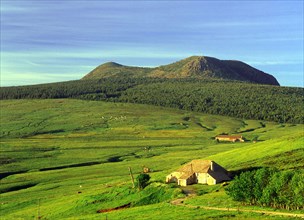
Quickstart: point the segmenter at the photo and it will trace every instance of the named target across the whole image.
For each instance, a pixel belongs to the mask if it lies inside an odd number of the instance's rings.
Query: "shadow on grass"
[[[20,174],[28,172],[28,170],[23,170],[25,171],[21,171],[9,172],[4,172],[0,173],[0,180],[8,176],[16,174]]]
[[[0,190],[0,193],[5,193],[9,192],[16,191],[29,188],[38,185],[35,183],[29,183],[27,184],[19,185],[11,187],[10,187],[3,189]]]
[[[57,130],[42,131],[36,131],[32,133],[28,134],[22,136],[21,138],[25,138],[32,137],[37,135],[52,134],[62,133],[66,131],[63,129],[55,129]]]
[[[106,160],[109,162],[121,162],[122,161],[121,156],[113,156],[115,157],[111,157]]]
[[[90,166],[100,164],[103,162],[87,162],[85,163],[73,164],[61,166],[54,167],[44,168],[39,169],[39,171],[44,171],[55,170],[69,168],[79,167],[86,166]]]
[[[251,171],[253,171],[263,168],[262,166],[257,166],[255,167],[250,167],[237,170],[233,170],[228,172],[228,174],[230,178],[234,178],[234,177],[239,175],[244,172]]]

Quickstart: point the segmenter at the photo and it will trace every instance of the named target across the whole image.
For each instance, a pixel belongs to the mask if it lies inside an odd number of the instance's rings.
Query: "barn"
[[[243,139],[242,135],[219,135],[215,137],[215,140],[220,141],[224,141],[235,142],[239,141],[240,142],[244,142],[244,139]]]

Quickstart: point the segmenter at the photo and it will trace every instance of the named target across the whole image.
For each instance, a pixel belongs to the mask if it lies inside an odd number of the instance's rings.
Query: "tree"
[[[245,172],[240,174],[240,176],[236,177],[234,181],[226,188],[227,194],[233,198],[234,200],[244,202],[242,203],[247,203],[251,204],[254,203],[254,192],[253,190],[255,185],[254,178],[254,174],[256,174],[252,171],[250,172]]]
[[[291,181],[291,187],[293,195],[293,208],[296,209],[304,209],[304,173],[296,172]]]
[[[263,203],[261,200],[261,199],[263,195],[263,190],[268,184],[270,180],[270,178],[276,170],[274,169],[266,168],[262,168],[256,171],[254,176],[255,184],[253,190],[254,195],[255,199],[255,202],[259,203],[261,206]]]
[[[141,174],[137,176],[136,179],[139,190],[143,189],[147,186],[150,179],[150,176],[147,174]]]

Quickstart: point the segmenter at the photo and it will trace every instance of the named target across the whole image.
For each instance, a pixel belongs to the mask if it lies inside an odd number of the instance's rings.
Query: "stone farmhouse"
[[[218,164],[213,161],[209,160],[193,160],[174,172],[173,172],[166,177],[166,182],[168,183],[172,182],[176,182],[181,186],[185,186],[198,183],[203,184],[214,185],[221,182],[230,180],[226,170]]]
[[[244,140],[242,136],[243,135],[219,135],[215,137],[215,140],[220,141],[226,141],[235,142],[239,141],[240,142],[244,142]]]

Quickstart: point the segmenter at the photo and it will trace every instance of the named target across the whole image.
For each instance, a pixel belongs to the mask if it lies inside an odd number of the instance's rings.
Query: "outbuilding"
[[[244,142],[244,139],[243,139],[242,135],[219,135],[215,137],[215,140],[220,141],[224,141],[235,142],[239,141],[240,142]]]

